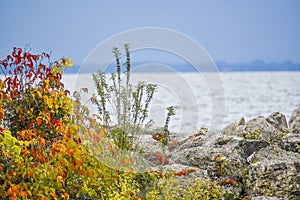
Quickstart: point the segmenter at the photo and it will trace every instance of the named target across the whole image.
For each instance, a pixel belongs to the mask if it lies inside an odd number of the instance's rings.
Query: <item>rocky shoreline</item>
[[[168,145],[164,150],[164,163],[158,155],[161,153],[160,148],[160,143],[152,138],[150,133],[141,139],[141,145],[144,149],[145,154],[145,158],[153,164],[153,168],[159,167],[165,169],[171,169],[177,171],[194,168],[196,172],[178,178],[183,187],[187,184],[191,184],[195,178],[199,178],[222,181],[227,183],[226,187],[237,196],[248,196],[251,200],[270,199],[287,199],[300,200],[300,107],[295,109],[291,117],[288,122],[283,114],[275,112],[266,117],[260,116],[248,121],[242,118],[227,126],[221,131],[216,133],[202,128],[197,134],[184,138],[175,135]]]

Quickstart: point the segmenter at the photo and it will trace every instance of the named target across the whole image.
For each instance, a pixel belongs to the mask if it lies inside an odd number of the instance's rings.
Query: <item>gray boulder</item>
[[[265,117],[261,116],[258,117],[253,119],[246,123],[246,125],[242,133],[245,133],[251,137],[251,135],[255,134],[259,134],[256,136],[261,139],[263,139],[267,141],[274,141],[276,140],[278,135],[281,134],[281,131],[276,128],[267,121]],[[254,137],[256,137],[255,135]]]
[[[296,109],[295,109],[289,121],[289,126],[291,130],[293,133],[300,134],[300,107]]]
[[[281,140],[281,144],[282,148],[288,151],[299,152],[300,154],[300,134],[295,134],[291,133],[293,134],[288,134],[282,137]]]
[[[300,154],[295,153],[286,151],[280,148],[276,147],[269,146],[269,147],[261,149],[252,156],[249,160],[250,164],[244,174],[243,181],[244,179],[247,194],[251,196],[258,196],[262,195],[266,196],[282,198],[287,199],[299,199],[300,195]]]
[[[239,129],[241,129],[241,127],[244,127],[246,122],[245,121],[244,117],[241,117],[240,119],[228,125],[224,128],[222,133],[226,135],[238,135],[239,133]]]
[[[267,122],[282,132],[283,132],[288,129],[287,121],[285,115],[282,114],[278,112],[274,112],[271,114],[266,118]]]
[[[247,158],[252,154],[262,148],[268,146],[267,142],[263,140],[247,140],[243,138],[234,136],[228,136],[223,134],[217,133],[207,133],[207,135],[196,138],[183,144],[175,151],[171,160],[171,163],[176,163],[196,167],[207,171],[208,175],[212,178],[219,177],[230,177],[236,180],[241,179],[242,169],[248,166]]]
[[[260,196],[254,196],[256,197],[252,197],[251,200],[285,200],[282,198],[274,197]]]
[[[139,149],[137,150],[140,155],[141,156],[152,163],[152,166],[160,165],[164,165],[169,163],[169,159],[170,153],[167,148],[164,148],[159,141],[153,139],[152,136],[153,135],[141,135],[138,142],[138,147]]]
[[[245,122],[244,117],[239,120],[227,126],[223,129],[222,133],[226,135],[236,135],[242,137],[246,139],[263,140],[265,140],[269,142],[273,141],[277,141],[277,136],[281,134],[282,130],[286,130],[287,129],[287,125],[286,120],[284,115],[277,112],[275,112],[266,118],[262,116],[257,117],[248,121],[249,122]]]

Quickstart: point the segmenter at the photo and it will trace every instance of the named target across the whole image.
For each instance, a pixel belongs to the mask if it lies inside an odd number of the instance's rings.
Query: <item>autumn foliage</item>
[[[73,65],[71,59],[63,58],[51,63],[49,54],[45,53],[39,54],[32,54],[19,48],[14,48],[12,54],[5,59],[0,61],[1,76],[0,85],[0,182],[0,199],[107,199],[118,183],[117,172],[103,165],[85,147],[82,143],[78,133],[86,131],[90,134],[98,135],[102,134],[101,129],[97,132],[89,132],[93,126],[92,119],[83,115],[81,104],[73,100],[61,81],[63,69]]]

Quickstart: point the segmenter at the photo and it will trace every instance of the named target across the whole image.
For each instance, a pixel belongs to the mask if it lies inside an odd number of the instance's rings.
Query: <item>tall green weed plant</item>
[[[149,83],[140,82],[136,85],[131,85],[130,80],[131,70],[129,44],[125,44],[124,47],[126,60],[122,67],[120,62],[121,58],[121,53],[118,48],[114,47],[112,52],[115,58],[116,67],[116,71],[109,76],[102,71],[93,74],[93,78],[96,88],[97,94],[94,95],[94,102],[98,108],[98,112],[102,117],[104,125],[108,131],[111,138],[117,147],[123,150],[133,150],[135,147],[135,142],[142,131],[143,127],[151,125],[152,121],[148,120],[149,108],[150,103],[157,88],[157,85]]]

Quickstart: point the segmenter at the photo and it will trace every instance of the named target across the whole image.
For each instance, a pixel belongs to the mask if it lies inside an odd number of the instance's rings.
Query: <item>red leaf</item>
[[[5,66],[4,67],[5,70],[6,68],[8,65],[9,64],[5,61],[1,61],[1,65]]]
[[[22,51],[22,48],[19,48],[18,51],[18,55],[21,55]]]
[[[33,61],[32,63],[31,59],[27,65],[31,68],[33,67]]]
[[[13,49],[12,56],[15,57],[16,56],[16,52],[17,48],[15,46]]]
[[[53,119],[52,122],[53,122],[55,127],[62,125],[61,124],[60,120]]]
[[[68,90],[66,90],[64,91],[65,95],[70,95],[70,91]]]
[[[18,83],[18,79],[15,77],[13,81],[13,84],[14,88],[18,88],[19,84]]]
[[[20,63],[21,61],[21,56],[19,55],[17,55],[15,63],[16,65]]]
[[[38,56],[36,55],[32,55],[33,60],[36,61],[38,60]]]
[[[88,93],[88,88],[82,88],[83,92]]]
[[[9,62],[10,60],[13,61],[13,58],[10,54],[9,56],[8,54],[7,59]]]
[[[43,77],[43,74],[41,73],[39,73],[37,77],[40,79],[44,78]]]
[[[57,73],[56,76],[60,81],[62,79],[62,75],[59,73]]]
[[[46,58],[50,58],[50,55],[47,53],[42,53],[42,55]]]
[[[32,73],[30,73],[25,77],[30,78],[32,77]]]

